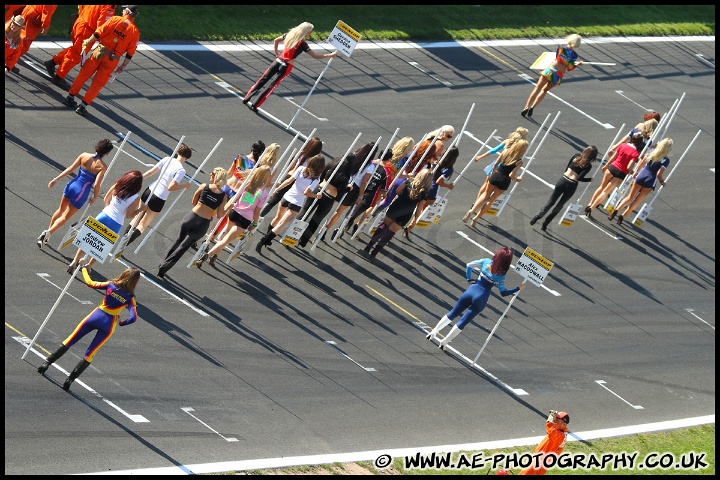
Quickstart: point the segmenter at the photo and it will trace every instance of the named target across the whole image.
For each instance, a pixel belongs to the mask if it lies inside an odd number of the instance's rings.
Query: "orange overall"
[[[556,423],[547,421],[546,424],[546,435],[540,443],[534,448],[534,453],[542,453],[545,455],[559,455],[564,450],[566,443],[567,428],[562,428]],[[534,466],[527,467],[520,472],[519,475],[544,475],[548,469],[542,467],[542,462],[540,468],[534,468]]]
[[[19,48],[13,50],[9,57],[6,58],[6,67],[11,70],[22,56],[28,51],[32,43],[41,31],[46,33],[50,27],[51,19],[58,5],[26,5],[23,10],[22,15],[25,21],[25,27],[21,33],[21,39]]]
[[[101,45],[105,48],[106,53],[96,59],[91,55],[84,63],[69,90],[70,95],[77,96],[83,85],[94,75],[91,84],[82,100],[86,105],[90,105],[110,78],[117,65],[119,57],[126,53],[128,59],[135,54],[139,40],[139,31],[134,22],[134,18],[129,15],[123,16],[114,16],[104,24],[98,27],[94,34],[94,39],[99,41],[95,48]]]
[[[60,67],[56,70],[56,75],[61,78],[65,78],[72,69],[81,62],[81,56],[83,48],[82,43],[95,32],[97,28],[103,24],[115,15],[114,5],[78,5],[78,17],[73,26],[71,36],[73,42],[71,46],[62,50],[53,57],[53,62]]]

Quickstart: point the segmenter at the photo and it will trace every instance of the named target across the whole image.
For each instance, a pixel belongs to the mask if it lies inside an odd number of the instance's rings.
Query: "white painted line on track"
[[[431,74],[430,73],[419,66],[418,62],[408,62],[409,64],[420,71],[425,74],[442,84],[449,87],[453,85],[452,83],[441,79]]]
[[[164,288],[159,284],[141,272],[141,276],[154,285],[166,293],[185,305],[197,313],[205,317],[209,317],[211,315],[206,312],[197,308],[185,300],[179,297],[173,293],[168,290]],[[127,269],[130,265],[123,261],[120,257],[116,261],[126,266]]]
[[[316,116],[316,115],[309,111],[303,108],[302,111],[303,111],[310,115],[319,121],[327,122],[329,119]],[[295,102],[294,101],[294,97],[284,97],[282,96],[280,97],[286,100],[293,105],[299,108],[301,106]]]
[[[50,274],[44,273],[36,273],[38,276],[42,278],[49,283],[57,288],[62,291],[65,288],[59,286],[55,284],[49,280]],[[66,292],[66,295],[74,299],[80,303],[86,305],[93,304],[93,301],[81,300],[71,294],[70,294]]]
[[[596,380],[597,385],[598,384],[614,395],[625,403],[626,403],[635,409],[643,409],[644,407],[638,405],[634,405],[629,402],[613,391],[604,385],[608,382],[601,380]]]
[[[102,400],[114,409],[135,423],[151,423],[144,416],[140,415],[129,414],[111,401],[105,398],[81,380],[77,379],[73,383],[73,385],[80,385],[87,389],[91,393]],[[12,337],[25,348],[30,344],[30,338],[23,336]],[[50,365],[64,374],[69,376],[70,373],[61,367],[56,363]],[[29,349],[44,361],[46,357],[42,354],[33,348]]]
[[[388,455],[393,458],[402,458],[406,456],[425,455],[440,452],[450,453],[494,450],[537,445],[545,436],[535,436],[511,439],[463,444],[428,446],[355,452],[246,460],[129,470],[108,472],[104,471],[88,473],[85,475],[163,475],[202,474],[235,471],[243,471],[293,467],[297,466],[372,461],[383,455]],[[715,414],[705,416],[605,429],[576,432],[569,432],[568,441],[586,441],[638,434],[658,432],[715,423]]]
[[[595,222],[588,219],[586,215],[578,215],[577,219],[578,218],[581,218],[594,227],[598,229],[615,240],[623,240],[623,237],[616,235],[612,234],[612,233],[607,231],[601,227]]]
[[[456,231],[459,235],[488,253],[491,257],[494,253],[480,244],[471,239],[467,234],[461,231]],[[542,284],[539,286],[544,289],[550,293],[555,296],[561,296],[560,293],[549,288]]]
[[[514,388],[503,382],[497,377],[476,363],[473,363],[473,360],[463,354],[449,344],[445,345],[445,351],[452,351],[458,357],[465,361],[472,367],[480,371],[487,377],[491,379],[508,391],[517,396],[524,396],[529,395],[525,390]],[[423,322],[414,322],[415,326],[422,330],[425,335],[429,333],[431,329],[428,325]],[[428,329],[425,328],[427,325]]]
[[[685,310],[692,315],[702,322],[704,323],[713,329],[715,329],[715,327],[704,320],[698,316],[693,313],[694,311],[694,309],[690,308],[686,308]]]
[[[621,90],[614,91],[631,102],[648,112],[654,111],[651,109],[647,109],[649,108],[644,107],[638,103],[629,98],[629,97],[623,94],[625,93]]]
[[[336,346],[336,342],[332,341],[327,341],[327,340],[323,342],[331,346],[336,350],[342,355],[348,359],[353,363],[357,365],[361,368],[368,372],[373,372],[378,371],[374,368],[371,368],[365,367],[351,358],[351,357],[346,354]]]
[[[714,69],[715,69],[715,64],[709,61],[704,58],[703,54],[696,54],[695,56],[702,62],[710,66]]]
[[[191,407],[182,407],[183,412],[184,411],[193,418],[213,432],[228,442],[236,442],[239,440],[234,437],[226,437],[221,434],[208,425],[204,422],[199,419],[194,415],[190,412],[196,411]]]
[[[551,91],[548,91],[547,94],[553,97],[587,118],[601,126],[606,129],[611,129],[616,128],[612,125],[607,123],[603,123],[568,102],[567,102],[556,95]],[[523,73],[524,74],[519,74],[520,77],[527,80],[529,83],[536,84],[537,79]]]

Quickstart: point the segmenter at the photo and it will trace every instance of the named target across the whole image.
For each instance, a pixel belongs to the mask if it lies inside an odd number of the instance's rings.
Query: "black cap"
[[[562,420],[567,424],[571,423],[570,422],[570,418],[568,413],[566,412],[558,412],[556,417],[558,420]]]
[[[138,14],[138,10],[139,6],[137,5],[122,5],[123,9],[127,9],[131,12],[132,16],[136,16]]]

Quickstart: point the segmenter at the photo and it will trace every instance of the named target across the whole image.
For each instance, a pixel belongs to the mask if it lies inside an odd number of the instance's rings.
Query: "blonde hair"
[[[224,168],[220,167],[215,167],[212,172],[214,175],[213,179],[214,181],[213,183],[220,187],[224,186],[226,184],[227,176],[227,172]]]
[[[271,176],[271,167],[267,165],[262,165],[264,166],[259,166],[253,169],[253,171],[249,178],[245,191],[257,195],[261,188],[267,184]]]
[[[280,144],[274,143],[267,147],[263,153],[258,161],[257,166],[259,167],[265,165],[272,167],[274,166],[278,159],[280,154]]]
[[[642,132],[643,137],[645,138],[649,138],[653,133],[658,124],[658,121],[653,118],[651,118],[643,123]]]
[[[415,200],[421,196],[424,192],[428,191],[431,185],[432,181],[432,170],[427,168],[423,168],[412,180],[409,185],[411,189],[411,191],[409,195],[412,200]]]
[[[399,167],[397,166],[398,162],[403,158],[409,155],[415,143],[413,138],[409,136],[406,136],[397,141],[394,145],[392,149],[392,156],[390,160],[390,164],[395,168]]]
[[[517,141],[505,148],[498,159],[498,162],[503,165],[509,165],[515,162],[521,158],[526,152],[529,145],[527,140],[522,139]]]
[[[571,34],[566,37],[565,41],[568,47],[569,47],[574,50],[580,47],[582,38],[579,34]]]
[[[504,142],[506,148],[513,144],[520,140],[526,139],[528,131],[528,129],[523,127],[518,127],[515,131],[511,133]]]
[[[432,140],[437,135],[439,136],[440,133],[446,133],[452,136],[455,132],[455,128],[450,125],[445,125],[429,133],[426,138]]]
[[[5,27],[6,38],[8,38],[9,43],[12,48],[17,48],[19,44],[22,30],[25,27],[20,25],[16,18],[19,17],[19,21],[24,24],[24,20],[21,15],[17,15],[6,22]],[[14,22],[18,27],[14,32],[11,27]]]
[[[656,148],[651,151],[647,156],[650,164],[660,161],[666,157],[670,152],[672,150],[673,140],[669,138],[664,138],[657,144]]]
[[[285,49],[291,49],[297,46],[301,42],[302,42],[306,35],[313,31],[315,26],[308,22],[304,22],[299,25],[293,28],[285,35],[284,46]]]

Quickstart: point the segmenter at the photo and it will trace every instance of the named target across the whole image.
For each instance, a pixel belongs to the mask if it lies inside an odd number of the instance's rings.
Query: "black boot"
[[[271,230],[260,240],[256,246],[256,252],[261,254],[261,250],[263,246],[267,246],[271,245],[272,241],[277,235]]]
[[[534,225],[540,218],[540,217],[541,216],[537,215],[533,217],[530,222],[530,225]]]
[[[62,344],[61,344],[59,348],[48,356],[45,361],[37,370],[39,374],[44,374],[51,364],[52,364],[68,351],[68,347]]]
[[[392,232],[388,227],[384,232],[382,236],[378,241],[376,246],[370,254],[373,257],[375,257],[379,251],[383,249],[390,241],[395,234],[395,232]]]
[[[68,391],[70,387],[74,380],[78,378],[91,363],[83,358],[76,366],[73,370],[69,376],[65,381],[62,387],[64,390]]]
[[[138,229],[133,229],[132,233],[126,245],[127,247],[143,233]]]
[[[380,239],[387,228],[385,224],[381,223],[376,229],[374,233],[370,239],[364,251],[368,254],[373,247]]]

